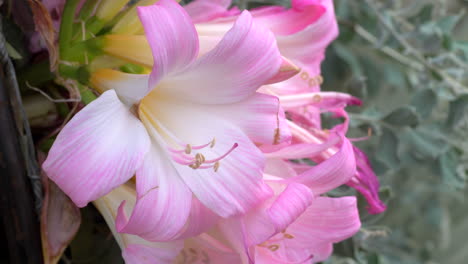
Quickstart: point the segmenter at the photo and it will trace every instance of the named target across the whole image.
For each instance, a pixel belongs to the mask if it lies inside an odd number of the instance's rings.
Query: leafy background
[[[324,79],[323,90],[348,92],[364,100],[363,107],[350,107],[351,125],[349,137],[362,137],[372,130],[372,136],[367,140],[355,143],[368,154],[382,184],[381,193],[389,208],[383,215],[369,215],[362,209],[362,229],[355,237],[337,245],[333,257],[325,263],[366,263],[370,264],[399,263],[442,263],[455,264],[464,263],[468,256],[466,237],[468,233],[468,207],[464,201],[466,191],[465,182],[468,166],[468,58],[468,0],[420,0],[416,1],[394,0],[334,0],[340,29],[340,36],[328,49],[322,68]],[[28,55],[24,36],[21,32],[34,25],[23,24],[23,28],[18,28],[8,16],[2,19],[5,35],[10,44],[9,53],[17,68],[26,111],[29,115],[34,136],[39,139],[63,121],[71,109],[66,103],[54,104],[20,82],[25,79],[36,80],[56,97],[64,96],[64,89],[49,81],[53,78],[42,63],[30,65],[31,60],[39,60]],[[122,263],[119,250],[103,220],[93,206],[82,209],[82,225],[78,234],[64,254],[61,263]],[[233,2],[242,8],[249,8],[272,4],[288,5],[288,0],[267,0],[261,1],[240,0]],[[343,195],[354,194],[353,190],[344,187],[333,191],[329,195]],[[41,142],[39,148],[47,149],[48,142]],[[324,114],[324,123],[329,120]]]
[[[340,28],[340,38],[329,47],[323,69],[325,82],[322,89],[348,92],[365,100],[363,107],[349,109],[351,113],[351,136],[362,137],[370,127],[373,133],[369,140],[355,143],[366,151],[382,183],[382,194],[387,197],[388,210],[381,216],[362,215],[363,227],[360,233],[351,240],[341,244],[335,252],[335,257],[328,263],[441,263],[463,263],[468,255],[463,243],[468,232],[468,217],[464,203],[465,181],[468,165],[468,87],[468,32],[467,1],[386,1],[368,0],[356,1],[336,0],[335,5]]]

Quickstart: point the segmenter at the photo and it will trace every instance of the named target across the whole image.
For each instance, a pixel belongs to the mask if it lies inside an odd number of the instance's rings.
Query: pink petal
[[[219,226],[220,230],[229,242],[241,255],[245,260],[249,259],[253,264],[254,255],[252,251],[252,246],[263,243],[274,235],[283,231],[298,218],[301,214],[305,212],[312,202],[314,196],[308,187],[301,184],[294,183],[287,186],[274,200],[272,199],[249,213],[243,217],[233,218],[222,221]]]
[[[312,193],[309,188],[304,185],[295,183],[290,183],[286,188],[276,199],[268,210],[268,215],[272,220],[276,228],[277,233],[285,229],[299,217],[307,208],[311,204],[314,197]]]
[[[272,263],[304,263],[307,261],[313,263],[327,259],[332,254],[332,243],[336,243],[348,238],[355,234],[360,229],[360,221],[355,197],[344,197],[338,198],[318,197],[296,221],[287,227],[285,231],[289,236],[287,239],[283,234],[279,234],[270,240],[278,246],[278,250],[272,252],[262,248],[258,254],[261,260],[268,259],[276,261]],[[264,261],[259,263],[269,263]]]
[[[80,207],[85,206],[88,202],[96,199],[109,192],[116,187],[122,184],[132,177],[143,161],[144,156],[148,151],[150,144],[149,138],[143,125],[118,98],[114,90],[109,90],[76,114],[70,122],[60,132],[43,165],[43,169],[54,182]]]
[[[202,235],[192,238],[185,240],[185,247],[182,251],[178,256],[175,263],[185,263],[202,264],[209,263],[236,264],[240,264],[241,260],[239,255],[231,249],[214,238],[206,234],[202,234]]]
[[[256,143],[260,143],[270,145],[274,145],[290,141],[292,136],[287,123],[283,109],[281,108],[277,97],[257,93],[247,99],[235,104],[222,106],[217,107],[217,114],[239,126],[250,139]]]
[[[184,8],[190,16],[194,23],[199,23],[209,21],[221,17],[235,15],[239,14],[240,12],[236,7],[230,10],[226,9],[231,5],[231,0],[196,0],[191,2],[184,6]]]
[[[268,174],[269,175],[274,176],[281,179],[282,178],[288,178],[292,177],[297,176],[296,172],[289,162],[284,160],[280,158],[272,158],[270,157],[266,159],[266,165],[264,170],[264,174]],[[310,169],[310,165],[306,168]],[[265,179],[265,175],[264,175],[264,179]]]
[[[318,197],[308,209],[295,223],[288,227],[287,232],[295,237],[286,241],[288,248],[295,249],[299,251],[304,250],[308,250],[307,254],[314,255],[313,261],[323,261],[331,255],[332,251],[331,243],[336,243],[344,240],[350,237],[359,231],[361,225],[355,197],[342,197],[338,198]]]
[[[321,242],[336,243],[346,239],[355,234],[360,228],[359,212],[358,211],[356,197],[350,196],[348,197],[331,198],[329,197],[317,197],[312,204],[301,217],[299,217],[295,223],[288,227],[288,232],[293,233],[297,239],[297,243],[303,246],[310,242],[315,245],[317,241]]]
[[[176,165],[179,174],[195,195],[204,205],[222,217],[228,217],[240,214],[244,214],[249,210],[271,195],[271,191],[269,187],[263,183],[261,178],[264,161],[260,152],[243,133],[234,129],[229,129],[224,128],[223,134],[216,137],[216,148],[211,149],[205,156],[219,156],[226,152],[232,145],[231,142],[237,143],[238,147],[231,153],[221,160],[219,169],[216,172],[212,169],[193,169],[187,166],[180,165]]]
[[[354,153],[356,158],[357,168],[357,172],[350,181],[346,183],[349,186],[356,189],[358,191],[366,198],[368,204],[367,209],[370,214],[378,214],[383,212],[386,210],[386,206],[380,199],[379,195],[379,191],[380,185],[377,177],[375,174],[365,153],[358,148],[353,146]]]
[[[93,203],[104,218],[111,231],[122,250],[122,255],[127,264],[156,263],[173,263],[177,255],[183,247],[183,241],[176,241],[161,243],[147,241],[137,236],[117,233],[115,226],[115,216],[120,205],[124,200],[128,202],[123,210],[128,213],[132,211],[135,203],[136,195],[134,187],[127,183],[118,187],[111,192]]]
[[[178,242],[154,243],[149,245],[139,244],[130,244],[123,250],[122,255],[124,259],[126,264],[152,264],[156,263],[161,264],[172,264],[176,258],[180,251],[183,246],[183,241]]]
[[[287,20],[281,20],[285,25],[284,33],[278,29],[277,37],[278,43],[283,55],[291,59],[295,62],[297,60],[302,62],[310,67],[319,67],[320,63],[324,56],[325,48],[338,36],[338,27],[332,0],[322,0],[319,5],[316,1],[308,1],[309,3],[293,9],[290,13],[295,13],[306,20],[289,25],[284,22]],[[292,14],[281,14],[285,17],[289,16],[293,19],[296,19]],[[276,16],[272,15],[268,19],[274,20]],[[309,13],[316,15],[308,17]],[[279,21],[280,15],[277,15]]]
[[[313,157],[318,155],[329,148],[334,146],[341,141],[341,137],[337,135],[333,134],[322,144],[308,143],[298,143],[292,144],[281,149],[277,151],[264,154],[268,158],[272,158],[293,159],[301,159],[306,158]]]
[[[198,199],[194,198],[192,201],[190,213],[187,222],[186,228],[182,232],[178,234],[177,239],[184,239],[192,237],[199,235],[204,232],[205,232],[217,224],[221,218],[215,214],[201,203]]]
[[[138,198],[131,216],[128,222],[121,206],[117,216],[116,223],[117,231],[125,233],[130,233],[151,241],[165,241],[172,240],[182,229],[186,223],[190,210],[192,196],[191,192],[179,176],[171,161],[165,152],[158,146],[153,144],[142,165],[137,171],[136,178]]]
[[[168,80],[169,88],[167,89],[169,93],[182,95],[193,102],[212,104],[223,104],[237,102],[252,96],[259,87],[278,73],[282,60],[273,35],[268,29],[252,21],[252,17],[248,11],[244,11],[239,17],[233,26],[215,48],[203,56],[189,69],[174,78]]]
[[[260,243],[266,240],[275,234],[284,230],[300,216],[309,206],[312,202],[314,195],[307,186],[301,184],[293,183],[287,186],[275,199],[269,206],[263,209],[258,208],[244,217],[245,227],[249,243],[248,246],[255,245]]]
[[[351,143],[344,137],[339,151],[328,159],[311,168],[310,170],[304,172],[296,177],[290,178],[288,180],[302,183],[310,187],[315,194],[320,194],[331,190],[347,182],[353,176],[356,171],[355,157],[354,156]]]
[[[293,8],[286,10],[281,10],[280,8],[274,9],[269,9],[267,13],[261,8],[259,13],[255,9],[251,11],[256,21],[258,21],[268,26],[272,30],[275,35],[290,35],[302,31],[310,25],[317,21],[325,12],[325,8],[317,1],[312,1],[314,2],[307,5],[302,5],[300,9]]]
[[[303,93],[291,95],[279,96],[281,104],[284,108],[292,108],[305,106],[312,105],[318,108],[323,109],[328,109],[343,108],[349,105],[360,105],[363,103],[359,99],[350,95],[345,93],[329,92],[317,92],[313,93]]]
[[[138,14],[141,20],[146,33],[147,39],[152,51],[154,62],[153,69],[150,78],[149,87],[154,88],[157,83],[166,75],[182,71],[194,61],[198,53],[199,46],[197,33],[190,17],[178,3],[173,0],[160,0],[155,5],[138,7]]]

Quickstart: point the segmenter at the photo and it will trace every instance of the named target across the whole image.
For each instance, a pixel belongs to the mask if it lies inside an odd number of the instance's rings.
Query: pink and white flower
[[[134,75],[104,68],[94,73],[91,80],[94,87],[103,92],[101,96],[81,110],[62,130],[51,149],[43,167],[51,179],[81,207],[107,193],[136,175],[137,202],[131,216],[128,221],[122,209],[116,218],[119,231],[135,234],[149,240],[170,240],[178,236],[185,225],[196,200],[220,216],[225,217],[243,214],[271,195],[271,190],[262,180],[264,161],[263,155],[253,142],[263,144],[281,143],[290,139],[289,130],[276,97],[255,92],[259,87],[278,75],[282,61],[274,36],[269,30],[254,22],[249,12],[245,11],[238,17],[232,27],[211,51],[198,58],[199,42],[195,27],[186,12],[174,0],[160,0],[156,5],[138,8],[154,60],[152,73],[148,75]]]
[[[311,135],[301,139],[295,134],[293,144],[282,151],[284,153],[291,151],[313,152],[316,144],[325,144],[330,141],[321,129],[320,113],[327,111],[340,112],[342,116],[347,116],[345,112],[340,110],[349,105],[361,105],[361,100],[347,94],[334,92],[320,92],[320,85],[323,80],[320,74],[320,65],[324,58],[326,47],[338,36],[338,28],[332,0],[292,0],[292,9],[287,9],[277,6],[262,7],[251,11],[255,21],[261,23],[270,29],[275,34],[281,54],[290,60],[302,70],[299,74],[285,81],[262,86],[260,91],[267,94],[278,96],[282,106],[292,119],[291,125],[306,129],[306,133],[317,134],[311,138]],[[205,44],[203,50],[208,50],[219,41],[220,36],[224,33],[235,18],[235,9],[228,10],[229,1],[222,1],[196,0],[186,7],[193,19],[197,22],[196,26],[197,30]],[[382,213],[386,207],[378,196],[379,182],[371,167],[366,155],[356,147],[353,147],[356,159],[357,169],[356,174],[346,183],[364,195],[369,204],[368,211],[373,214]],[[315,162],[319,162],[332,156],[339,150],[331,144],[326,152],[302,158],[312,158]],[[207,2],[218,6],[209,11],[211,19],[203,17],[204,10],[195,6],[205,6]],[[347,126],[343,126],[341,133],[346,134]],[[268,146],[262,149],[279,149]]]

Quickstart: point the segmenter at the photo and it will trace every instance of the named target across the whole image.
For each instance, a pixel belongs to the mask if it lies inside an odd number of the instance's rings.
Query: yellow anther
[[[274,244],[269,246],[268,245],[268,249],[272,251],[275,251],[279,249],[279,245]]]
[[[294,237],[293,235],[286,233],[284,233],[284,238],[291,239],[295,238]]]
[[[201,165],[201,163],[200,162],[196,160],[195,163],[188,165],[190,168],[194,169],[198,169]]]
[[[210,145],[210,148],[213,148],[215,146],[216,140],[214,137]]]
[[[300,76],[302,79],[307,80],[309,78],[309,74],[306,72],[302,72]]]
[[[192,150],[192,148],[190,144],[187,144],[185,149],[185,153],[188,154],[190,154]]]
[[[200,164],[204,162],[205,160],[205,158],[203,154],[199,153],[198,153],[195,155],[196,163],[200,163]]]
[[[220,164],[218,160],[213,166],[215,172],[217,172],[220,166]]]

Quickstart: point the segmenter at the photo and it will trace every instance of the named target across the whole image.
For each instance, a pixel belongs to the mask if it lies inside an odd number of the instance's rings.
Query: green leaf
[[[437,96],[435,92],[433,90],[429,89],[423,89],[425,90],[421,90],[414,94],[411,103],[411,105],[415,107],[416,110],[422,118],[426,118],[429,117],[437,103]]]
[[[419,160],[435,159],[443,153],[448,147],[445,141],[437,137],[431,129],[432,128],[421,128],[416,130],[409,130],[404,133],[400,135],[400,138],[408,148],[405,150],[411,153],[413,157]]]
[[[468,112],[468,94],[465,94],[450,102],[449,111],[447,119],[447,127],[452,128],[458,124],[465,116],[465,119]]]
[[[463,188],[465,185],[465,175],[457,172],[457,167],[459,163],[459,155],[454,149],[450,149],[450,150],[446,152],[439,158],[438,163],[438,168],[441,175],[444,183],[452,187],[459,189]]]
[[[393,111],[387,115],[382,119],[383,122],[399,127],[409,126],[413,127],[419,124],[419,118],[414,108],[410,106],[404,106],[399,108],[398,108]]]
[[[400,163],[397,153],[398,145],[398,139],[394,132],[389,129],[383,128],[383,134],[380,139],[379,147],[377,151],[377,158],[385,164],[389,168],[393,168],[397,167]]]
[[[6,43],[6,49],[8,53],[9,56],[14,59],[22,59],[22,57],[20,53],[13,47],[7,42]]]
[[[363,76],[363,70],[361,65],[355,54],[349,50],[346,46],[336,43],[333,47],[338,57],[340,58],[348,64],[354,75],[359,76]]]
[[[358,78],[360,77],[353,76],[353,78],[346,84],[345,91],[352,95],[361,99],[363,99],[367,97],[367,90],[366,79],[362,77]]]
[[[459,50],[462,51],[465,57],[465,59],[468,59],[468,42],[466,41],[454,41],[454,47]]]
[[[437,21],[437,26],[441,29],[443,33],[447,34],[451,34],[453,30],[459,21],[462,16],[460,15],[450,15],[452,16],[447,16]]]

